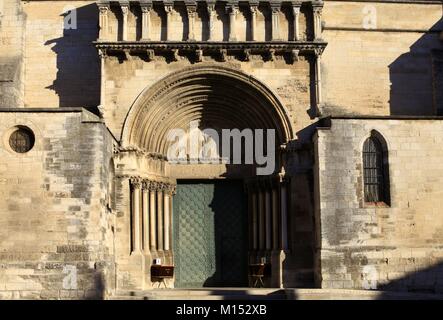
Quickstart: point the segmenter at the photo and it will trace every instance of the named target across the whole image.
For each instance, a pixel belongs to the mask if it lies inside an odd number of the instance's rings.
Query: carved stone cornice
[[[97,49],[109,55],[116,54],[139,54],[137,53],[148,55],[147,61],[154,60],[155,55],[167,55],[172,56],[174,61],[179,58],[178,54],[187,55],[200,58],[204,55],[216,55],[226,60],[226,56],[230,55],[235,56],[241,56],[245,57],[244,52],[248,50],[247,58],[251,55],[263,55],[265,58],[272,59],[276,56],[288,55],[292,58],[295,58],[295,52],[297,56],[310,55],[318,56],[322,54],[327,44],[325,41],[284,41],[262,42],[251,41],[235,42],[204,42],[200,41],[188,42],[167,42],[159,41],[155,42],[133,41],[124,41],[110,42],[98,41],[94,43]]]

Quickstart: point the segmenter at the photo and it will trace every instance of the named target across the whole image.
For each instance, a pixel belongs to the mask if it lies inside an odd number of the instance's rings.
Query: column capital
[[[323,7],[323,5],[324,5],[322,1],[318,1],[316,2],[312,2],[311,5],[314,13],[320,13],[322,11]]]
[[[213,1],[208,1],[206,2],[207,6],[208,13],[216,12],[215,11],[215,3],[217,2]]]
[[[167,14],[168,14],[172,13],[173,9],[173,2],[164,2],[164,8]]]
[[[129,2],[123,1],[125,2],[121,1],[120,0],[119,4],[123,14],[128,14],[129,10]]]
[[[131,185],[135,188],[140,188],[142,186],[143,180],[139,177],[130,177],[130,179],[129,180]]]
[[[195,11],[197,6],[197,2],[195,1],[189,0],[184,2],[187,9],[188,10]]]
[[[231,3],[227,3],[225,9],[227,13],[232,14],[237,14],[239,10],[239,7],[237,2],[233,2]]]
[[[301,3],[297,2],[292,2],[291,5],[293,12],[293,13],[298,14],[300,13],[301,5]]]
[[[151,9],[152,11],[153,5],[152,1],[141,1],[140,3],[141,11],[144,13],[146,13],[150,11]]]
[[[100,14],[107,14],[107,13],[110,8],[110,4],[109,2],[101,1],[97,3],[97,5],[99,9]]]
[[[281,3],[279,2],[270,2],[271,11],[274,15],[275,14],[281,11]]]

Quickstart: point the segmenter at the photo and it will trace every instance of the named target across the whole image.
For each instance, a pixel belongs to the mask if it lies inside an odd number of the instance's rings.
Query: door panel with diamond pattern
[[[245,286],[247,282],[247,233],[247,216],[245,205],[245,199],[242,184],[236,181],[196,181],[192,182],[186,181],[177,185],[177,193],[174,198],[173,210],[174,246],[176,273],[176,287]]]

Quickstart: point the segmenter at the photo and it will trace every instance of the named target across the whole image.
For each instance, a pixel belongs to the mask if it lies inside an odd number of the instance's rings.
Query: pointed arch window
[[[366,203],[383,203],[388,205],[390,204],[389,183],[388,152],[386,143],[382,136],[376,131],[372,131],[370,137],[365,140],[363,147],[363,164],[364,186],[364,199]]]

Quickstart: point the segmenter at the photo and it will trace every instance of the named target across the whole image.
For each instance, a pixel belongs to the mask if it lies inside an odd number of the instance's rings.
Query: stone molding
[[[288,112],[275,93],[260,81],[249,75],[232,68],[210,64],[198,64],[200,65],[186,68],[168,75],[142,92],[132,106],[125,121],[122,137],[123,148],[129,149],[135,145],[142,149],[160,154],[166,155],[167,143],[164,135],[168,128],[177,128],[177,118],[173,115],[188,109],[193,110],[193,106],[205,100],[206,95],[189,96],[183,94],[183,87],[190,81],[199,80],[204,86],[209,80],[214,82],[214,90],[243,90],[244,94],[241,98],[237,97],[230,97],[234,103],[244,106],[249,113],[248,117],[240,117],[243,126],[248,127],[271,128],[276,129],[276,136],[280,144],[293,139],[293,132]],[[217,111],[228,117],[232,112],[226,104],[226,97],[222,95],[212,97],[212,103],[218,99],[223,99],[220,104],[226,107]],[[259,95],[260,99],[248,102],[250,97]],[[185,118],[181,118],[181,123],[189,124]],[[151,118],[150,114],[157,114],[159,118]],[[172,105],[170,103],[171,99],[175,99],[176,103]]]
[[[165,55],[176,61],[183,57],[196,62],[202,62],[204,56],[210,56],[216,59],[226,60],[227,56],[244,61],[248,61],[253,58],[273,61],[276,56],[287,57],[289,62],[294,62],[298,60],[299,56],[320,56],[328,43],[320,41],[312,42],[289,42],[285,41],[263,42],[248,41],[242,42],[221,42],[211,43],[198,41],[186,42],[169,42],[164,41],[152,42],[135,41],[117,42],[108,42],[98,41],[94,43],[101,56],[105,57],[114,55],[117,56],[122,55],[125,59],[129,59],[130,55],[138,55],[145,56],[147,61],[154,61],[158,56]]]

